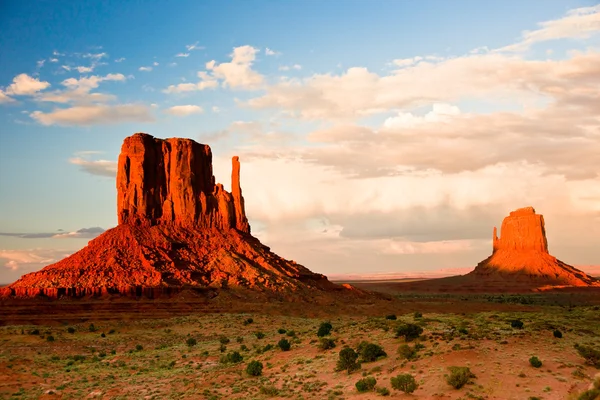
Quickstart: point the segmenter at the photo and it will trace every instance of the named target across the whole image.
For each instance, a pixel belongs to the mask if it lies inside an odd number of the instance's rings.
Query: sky
[[[228,189],[232,155],[240,155],[242,188],[253,233],[276,253],[332,277],[442,276],[467,272],[492,252],[492,231],[511,210],[531,205],[544,216],[551,255],[600,276],[600,4],[588,0],[502,1],[296,1],[41,1],[1,1],[0,6],[0,283],[8,283],[83,248],[91,238],[116,225],[116,162],[124,137],[144,131],[160,138],[187,137],[212,146],[215,177]]]

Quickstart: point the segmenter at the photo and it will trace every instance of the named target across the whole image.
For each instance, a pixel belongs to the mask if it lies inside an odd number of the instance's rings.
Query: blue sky
[[[489,253],[491,231],[511,209],[533,204],[546,218],[551,251],[564,261],[583,266],[600,264],[600,184],[596,149],[600,149],[598,127],[600,7],[594,1],[546,1],[542,2],[418,1],[183,1],[177,2],[59,1],[3,2],[0,14],[0,55],[0,282],[13,280],[79,249],[98,232],[78,231],[94,227],[110,228],[116,224],[114,166],[123,138],[139,130],[160,137],[189,137],[212,145],[217,179],[228,186],[228,158],[238,153],[242,161],[242,182],[250,220],[258,237],[284,256],[325,274],[433,274],[470,268]],[[17,234],[36,234],[44,238],[26,238]]]

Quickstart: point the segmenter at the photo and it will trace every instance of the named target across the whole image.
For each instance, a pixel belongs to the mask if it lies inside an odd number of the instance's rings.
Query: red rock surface
[[[226,192],[221,184],[215,184],[210,147],[187,139],[157,139],[147,134],[139,133],[125,139],[119,157],[117,180],[117,205],[119,225],[89,242],[86,247],[63,260],[23,277],[0,291],[3,296],[29,297],[42,294],[52,298],[63,296],[103,295],[110,293],[145,295],[155,297],[187,287],[247,288],[281,294],[300,293],[308,295],[315,290],[340,290],[323,275],[313,273],[305,267],[277,256],[250,234],[250,228],[245,213],[240,181],[240,165],[238,157],[232,159],[232,193]]]
[[[548,251],[548,247],[543,216],[535,213],[534,207],[525,207],[512,212],[503,220],[501,230],[501,237],[497,238],[497,230],[494,226],[493,237],[493,254],[478,264],[474,271],[469,274],[481,279],[508,279],[507,283],[512,280],[516,283],[529,282],[537,286],[551,285],[586,286],[600,284],[596,279],[550,255]]]

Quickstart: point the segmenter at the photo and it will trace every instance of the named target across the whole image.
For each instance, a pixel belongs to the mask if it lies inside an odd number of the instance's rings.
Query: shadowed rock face
[[[557,285],[584,286],[600,284],[596,279],[550,255],[548,249],[543,216],[535,213],[534,207],[525,207],[512,212],[503,220],[501,230],[501,237],[497,237],[497,228],[493,232],[493,254],[478,264],[474,271],[467,275],[480,279],[482,282],[486,280],[505,280],[507,285],[513,284],[531,284],[532,286]]]
[[[240,182],[240,164],[238,156],[232,159],[232,193],[226,192],[221,184],[216,184],[212,169],[212,154],[209,146],[197,143],[189,139],[157,139],[148,134],[138,133],[125,139],[119,158],[117,178],[117,208],[119,225],[103,233],[81,250],[61,261],[24,276],[6,288],[0,288],[0,296],[30,297],[42,294],[49,297],[95,295],[116,293],[154,297],[175,292],[184,287],[241,288],[276,294],[280,298],[300,297],[304,299],[311,298],[315,291],[344,290],[328,281],[325,276],[314,273],[293,261],[286,260],[273,253],[250,234],[250,227],[246,218]]]

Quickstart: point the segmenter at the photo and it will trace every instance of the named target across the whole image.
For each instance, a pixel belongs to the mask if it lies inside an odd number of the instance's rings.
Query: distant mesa
[[[536,286],[581,286],[600,285],[598,280],[550,255],[548,251],[548,247],[543,216],[535,213],[534,207],[525,207],[512,212],[503,220],[501,228],[501,237],[497,237],[497,228],[493,229],[493,254],[478,264],[475,269],[469,275],[481,280],[506,280],[508,285],[510,281],[530,283]]]
[[[117,203],[118,225],[90,241],[86,247],[70,256],[37,272],[27,274],[6,288],[0,288],[1,296],[30,297],[40,295],[51,297],[115,294],[157,296],[174,293],[185,287],[196,288],[234,288],[247,289],[285,298],[311,298],[316,292],[347,290],[328,281],[324,275],[314,273],[297,263],[281,258],[251,235],[240,184],[240,163],[238,157],[232,158],[232,179],[231,194],[215,181],[212,168],[212,154],[209,146],[187,139],[174,138],[162,140],[144,133],[138,133],[124,139],[118,163],[117,184]]]

